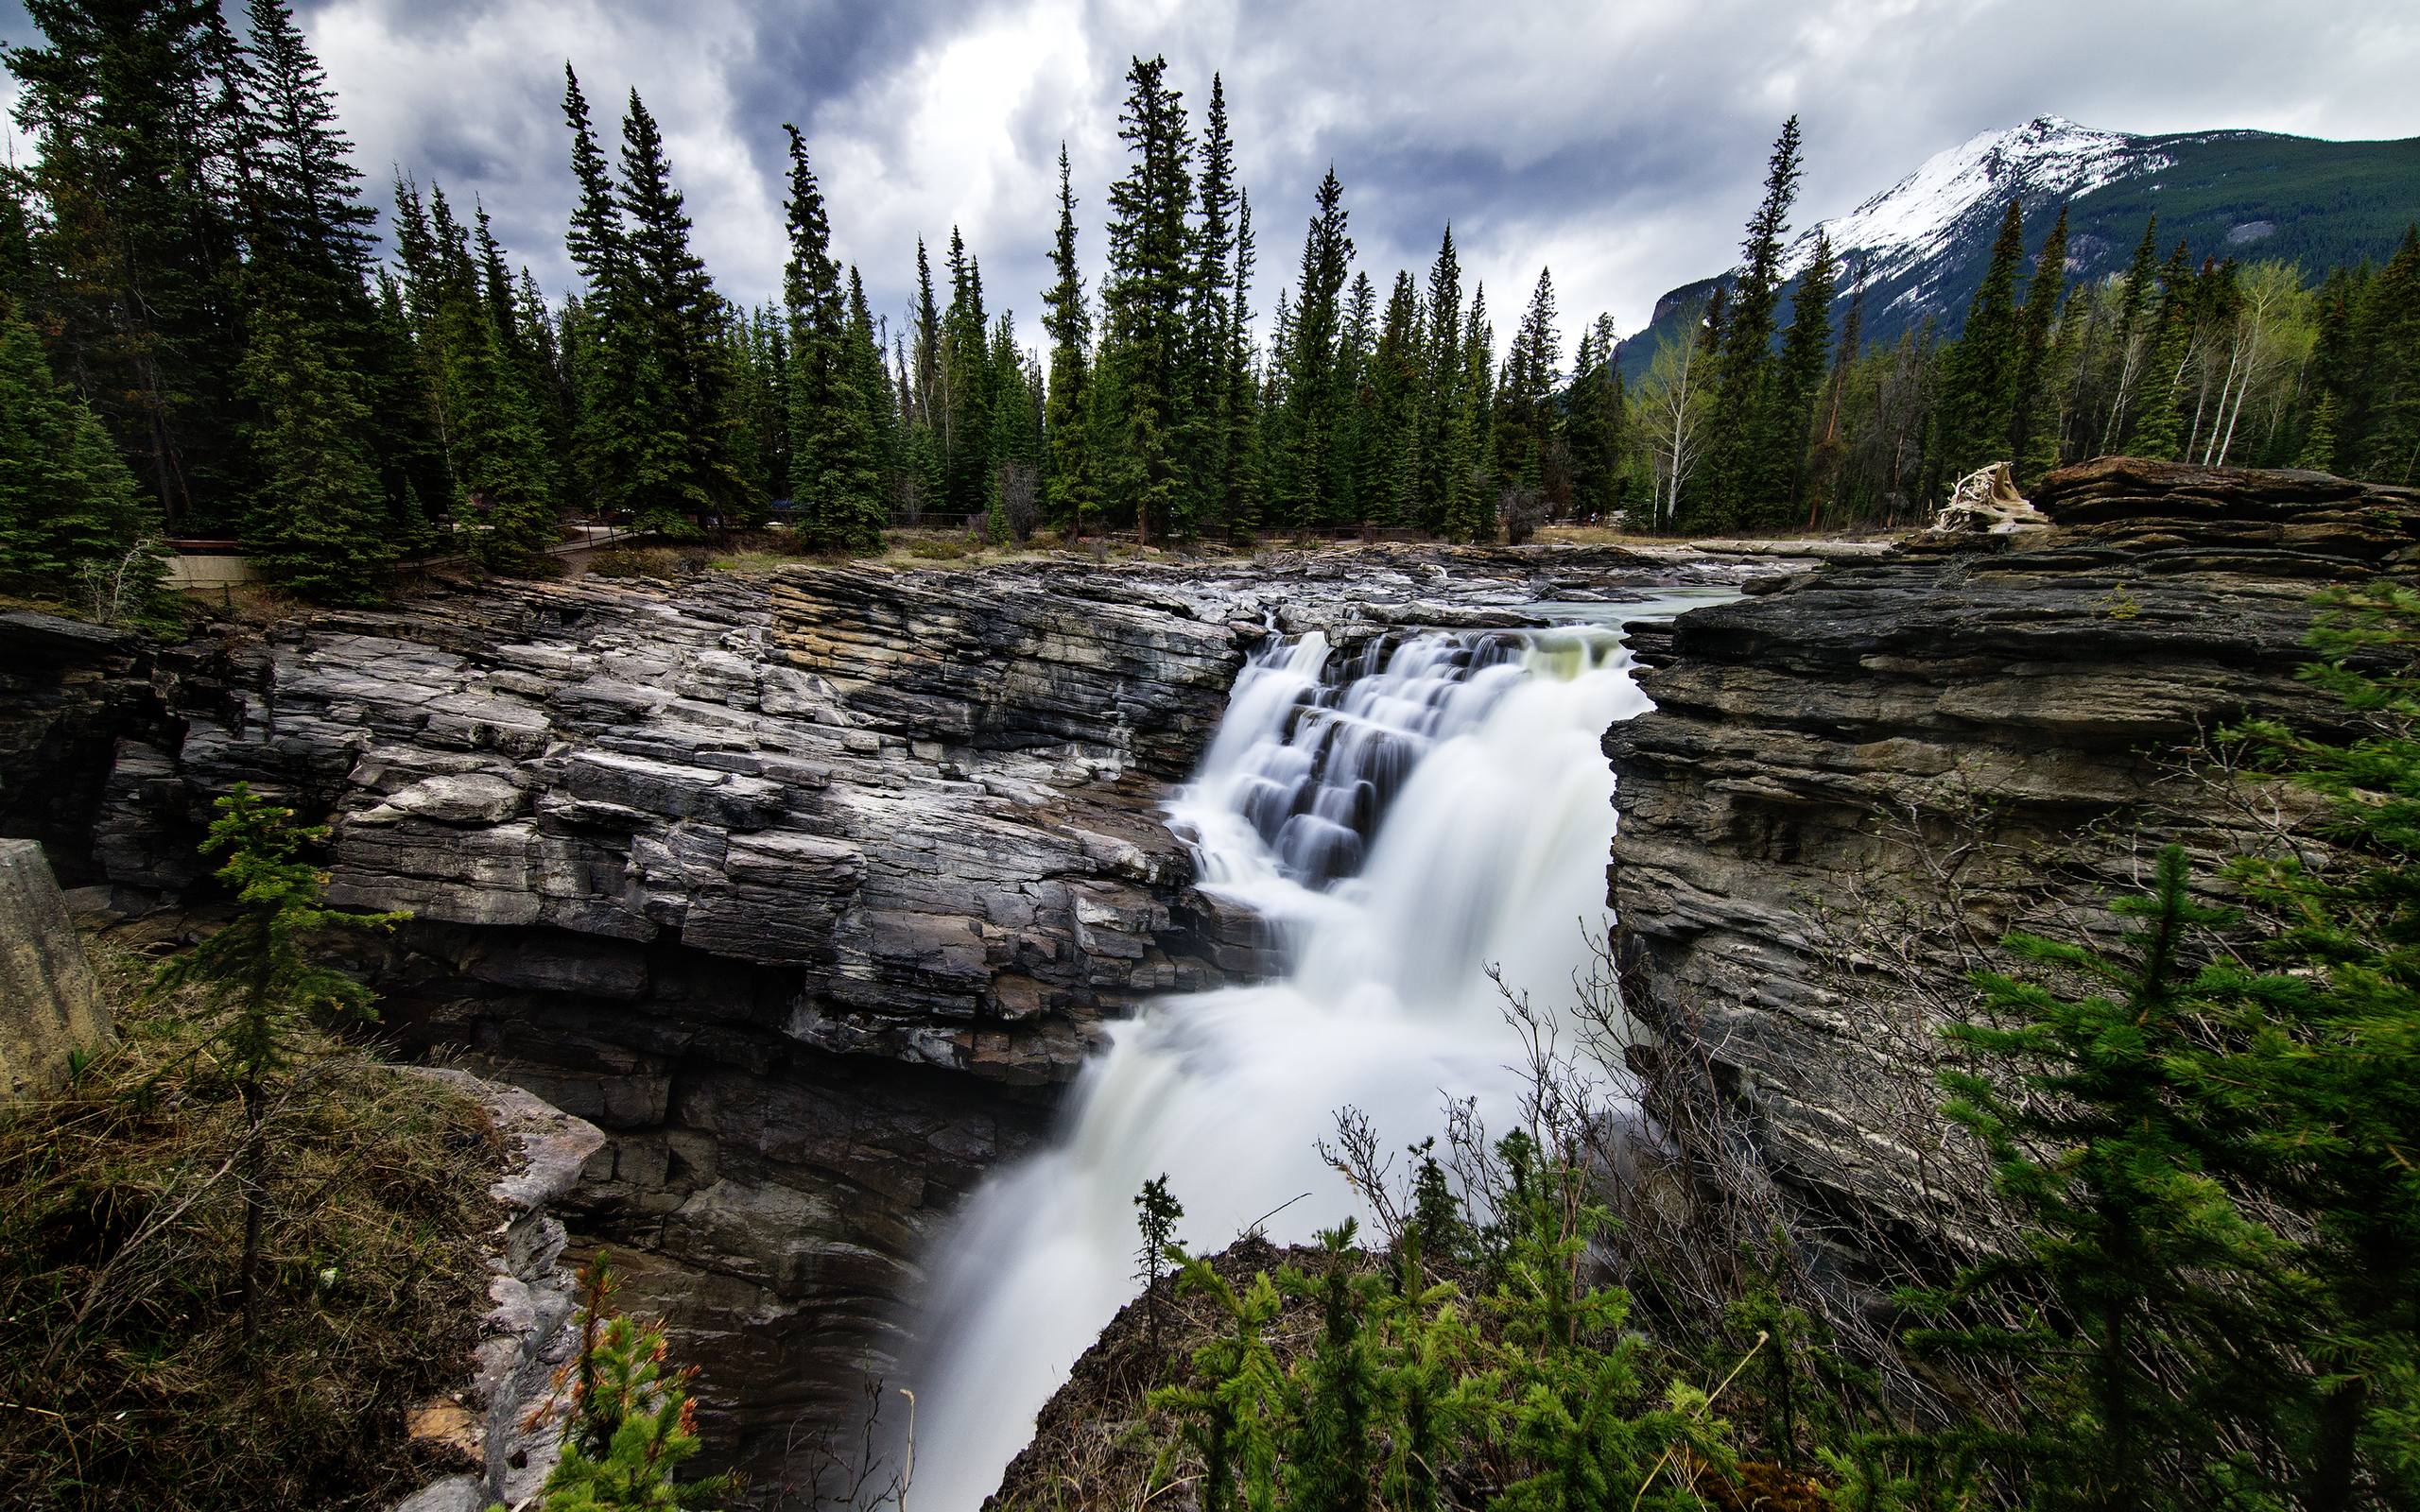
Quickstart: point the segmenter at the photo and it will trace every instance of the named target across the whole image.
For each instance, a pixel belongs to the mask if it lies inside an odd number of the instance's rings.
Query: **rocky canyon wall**
[[[1343,646],[1420,625],[1520,625],[1529,601],[1621,595],[1629,586],[1737,575],[1606,552],[1421,551],[1326,552],[1199,568],[1036,563],[969,571],[804,566],[769,576],[447,588],[398,610],[319,612],[156,649],[47,620],[0,626],[0,807],[45,842],[88,909],[208,908],[207,866],[194,854],[213,797],[245,781],[329,823],[333,900],[415,916],[390,943],[351,962],[380,992],[383,1034],[530,1091],[608,1132],[569,1208],[582,1246],[612,1245],[633,1278],[632,1303],[672,1315],[686,1357],[702,1361],[709,1436],[762,1469],[777,1464],[797,1425],[833,1419],[898,1350],[897,1309],[931,1228],[985,1168],[1032,1143],[1101,1027],[1149,994],[1206,985],[1255,965],[1256,933],[1192,890],[1190,861],[1157,805],[1208,741],[1247,649],[1270,632],[1323,631]]]
[[[2412,569],[2420,544],[2420,494],[2303,473],[2248,472],[2110,459],[2054,473],[2034,499],[2055,527],[2014,536],[1920,541],[1883,561],[1826,565],[1775,592],[1685,615],[1656,651],[1655,713],[1608,731],[1622,813],[1610,876],[1636,1003],[1703,1046],[1767,1166],[1802,1204],[1811,1230],[1850,1246],[1877,1213],[1955,1224],[1960,1177],[1945,1171],[1925,1050],[1933,1043],[1927,1007],[1959,998],[1969,947],[2025,920],[2092,919],[2101,899],[2139,886],[2152,842],[2178,836],[2207,862],[2230,849],[2246,821],[2221,792],[2180,777],[2175,754],[2248,712],[2325,721],[2328,705],[2294,677],[2323,587]]]

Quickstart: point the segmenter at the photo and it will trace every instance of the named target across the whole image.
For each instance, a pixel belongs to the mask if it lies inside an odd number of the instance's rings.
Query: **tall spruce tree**
[[[0,588],[10,593],[60,600],[74,595],[88,572],[116,575],[126,565],[132,593],[112,595],[112,604],[131,614],[145,610],[159,571],[142,558],[142,544],[157,530],[157,509],[142,493],[103,425],[86,404],[56,384],[36,333],[10,297],[0,293]]]
[[[1762,504],[1746,496],[1762,476],[1755,452],[1770,402],[1767,391],[1773,367],[1774,316],[1782,281],[1783,242],[1801,177],[1802,136],[1796,115],[1788,119],[1771,152],[1763,197],[1743,235],[1741,263],[1728,296],[1728,317],[1716,355],[1707,461],[1699,473],[1703,481],[1684,504],[1684,527],[1701,530],[1729,525]]]
[[[1193,235],[1193,274],[1188,293],[1184,445],[1187,517],[1203,530],[1223,523],[1232,493],[1237,391],[1228,373],[1232,346],[1230,290],[1236,240],[1236,217],[1239,200],[1222,78],[1214,73],[1202,138]]]
[[[2157,277],[2156,217],[2150,218],[2119,286],[2116,334],[2103,365],[2102,388],[2108,403],[2100,432],[2100,449],[2104,453],[2118,453],[2127,436],[2148,365],[2147,312],[2156,309],[2151,300]]]
[[[372,252],[375,214],[359,197],[360,175],[350,162],[351,144],[340,131],[334,92],[284,0],[248,0],[249,33],[243,94],[253,145],[250,183],[254,257],[270,248],[290,284],[279,292],[285,305],[322,324],[349,323],[348,335],[366,339],[366,278]]]
[[[948,260],[952,295],[942,318],[940,421],[945,507],[968,518],[988,513],[994,490],[993,417],[994,372],[990,351],[991,330],[978,262],[968,252],[959,230],[953,226]]]
[[[1965,327],[1952,352],[1945,381],[1945,460],[1951,474],[1958,474],[2005,456],[2011,432],[2020,358],[2020,336],[2016,287],[2024,252],[2021,202],[2012,197],[2005,210],[1983,279],[1970,303]]]
[[[1450,490],[1444,508],[1445,535],[1459,541],[1482,541],[1494,538],[1496,513],[1492,417],[1494,412],[1494,332],[1486,312],[1484,285],[1475,285],[1472,302],[1462,320],[1463,345],[1457,358],[1461,371],[1455,389],[1459,404],[1448,452],[1457,463],[1448,481]]]
[[[495,306],[467,230],[454,215],[441,188],[431,188],[430,264],[424,270],[437,357],[436,378],[448,421],[447,440],[455,482],[454,517],[468,532],[463,545],[488,570],[514,574],[530,572],[556,539],[553,466],[525,372],[508,335],[513,311]]]
[[[2060,306],[2065,297],[2068,212],[2063,202],[2051,230],[2037,255],[2018,322],[2016,364],[2013,383],[2009,453],[2027,487],[2038,476],[2035,466],[2038,438],[2047,427],[2052,432],[2052,457],[2055,462],[2058,400],[2051,388],[2057,375],[2052,349],[2058,328]]]
[[[565,239],[566,250],[587,285],[576,318],[566,320],[563,354],[575,403],[573,436],[577,493],[606,508],[647,517],[650,524],[679,525],[685,450],[671,407],[667,378],[651,350],[640,284],[618,195],[577,75],[567,62],[563,110],[571,136],[571,162],[578,193]]]
[[[788,487],[800,536],[811,548],[827,551],[880,549],[884,519],[871,408],[879,397],[862,392],[872,335],[854,333],[838,266],[830,254],[828,216],[800,132],[787,124],[788,190],[785,212],[790,249],[784,274],[784,298],[788,321],[790,473]]]
[[[1849,302],[1825,387],[1821,416],[1807,462],[1806,528],[1811,531],[1818,527],[1826,505],[1831,502],[1847,457],[1847,421],[1852,376],[1857,372],[1862,338],[1863,303],[1868,275],[1868,261],[1862,253],[1852,274]]]
[[[1427,380],[1419,413],[1412,463],[1416,524],[1431,533],[1445,534],[1459,478],[1469,470],[1472,439],[1464,424],[1463,387],[1464,369],[1459,265],[1449,222],[1427,279],[1426,297],[1426,343],[1424,366]]]
[[[286,580],[350,596],[355,563],[345,559],[302,566],[295,555],[309,548],[372,565],[429,538],[414,501],[397,495],[389,480],[406,475],[421,438],[389,423],[377,394],[402,364],[366,283],[375,213],[363,202],[326,76],[282,0],[251,0],[239,83],[248,148],[241,191],[250,254],[243,280],[251,341],[281,350],[305,344],[322,393],[263,381],[259,364],[247,360],[241,387],[261,491],[252,499],[242,533]],[[293,402],[363,416],[367,423],[341,436],[326,431],[323,416],[267,414],[261,405]],[[308,455],[322,456],[333,471],[316,486],[303,486],[298,470]],[[354,497],[364,470],[379,480],[375,508]],[[336,511],[320,521],[283,521],[280,514],[317,508]]]
[[[1543,268],[1508,355],[1497,404],[1495,432],[1495,463],[1498,483],[1534,492],[1543,490],[1547,452],[1558,438],[1562,418],[1551,402],[1558,382],[1560,339],[1555,328],[1557,317],[1550,270]]]
[[[1806,476],[1815,409],[1830,354],[1830,309],[1837,285],[1836,263],[1827,235],[1819,232],[1815,252],[1792,297],[1790,324],[1769,386],[1766,415],[1759,428],[1751,476],[1754,481],[1742,519],[1761,529],[1775,529],[1794,522],[1804,507]]]
[[[2402,485],[2420,477],[2420,227],[2410,227],[2394,253],[2369,285],[2355,340],[2362,357],[2363,386],[2370,390],[2360,415],[2359,435],[2349,438],[2361,477]]]
[[[250,130],[233,80],[242,63],[216,0],[29,0],[25,9],[44,43],[7,49],[7,65],[23,84],[14,110],[38,148],[25,178],[41,208],[29,242],[42,267],[40,321],[58,376],[87,397],[174,531],[233,530],[258,490],[238,413],[242,401],[234,369],[244,352],[240,206],[224,189],[249,175]]]
[[[1344,411],[1340,369],[1340,298],[1353,252],[1340,182],[1331,166],[1316,191],[1315,209],[1307,224],[1290,334],[1285,352],[1285,404],[1282,414],[1270,418],[1282,438],[1278,472],[1271,480],[1271,502],[1286,524],[1301,531],[1327,522],[1335,505],[1335,460]]]
[[[634,407],[620,418],[625,425],[656,427],[653,444],[676,461],[661,494],[647,502],[654,508],[717,519],[730,516],[741,503],[741,480],[731,459],[730,438],[736,422],[733,379],[719,336],[727,318],[726,304],[714,290],[706,266],[689,247],[691,225],[683,196],[672,181],[660,129],[635,90],[631,90],[624,121],[619,196],[633,298],[625,318],[635,321],[642,377],[636,395],[643,401],[659,393],[668,404],[657,414]]]
[[[1238,190],[1236,253],[1225,329],[1226,340],[1221,373],[1226,425],[1224,494],[1219,509],[1232,536],[1249,541],[1258,529],[1262,512],[1263,480],[1258,447],[1261,421],[1252,333],[1251,290],[1256,256],[1248,193]]]
[[[919,510],[941,508],[944,500],[942,453],[938,408],[941,377],[942,324],[926,246],[921,237],[916,245],[917,294],[909,318],[900,365],[906,420],[903,471],[917,498]]]
[[[1046,512],[1056,527],[1072,536],[1080,536],[1092,527],[1098,510],[1099,491],[1090,432],[1092,322],[1077,251],[1077,232],[1068,157],[1063,142],[1060,151],[1059,217],[1050,257],[1056,279],[1045,301],[1044,325],[1051,342],[1046,425],[1048,463],[1046,479]],[[1214,293],[1223,305],[1223,286]],[[1215,356],[1223,364],[1223,344]]]
[[[1370,442],[1370,386],[1378,332],[1378,316],[1374,286],[1366,272],[1356,271],[1343,298],[1335,381],[1338,408],[1336,441],[1330,455],[1328,503],[1323,521],[1330,525],[1367,523],[1370,507],[1361,491],[1366,455]]]
[[[316,602],[364,603],[379,596],[381,572],[394,555],[383,527],[386,500],[361,440],[370,426],[370,411],[351,371],[329,361],[327,350],[301,317],[270,306],[254,313],[249,347],[237,374],[256,417],[247,437],[263,471],[259,495],[242,534],[249,554],[272,580]]]
[[[858,267],[852,263],[848,274],[848,315],[846,343],[857,400],[862,408],[872,464],[878,488],[869,516],[877,530],[889,520],[891,501],[897,498],[903,442],[900,421],[883,357],[883,330],[872,313]]]
[[[2153,315],[2140,404],[2127,449],[2136,455],[2172,461],[2180,455],[2185,434],[2180,405],[2181,388],[2193,326],[2189,266],[2186,244],[2180,239],[2160,269],[2160,300]]]
[[[1192,201],[1191,140],[1180,93],[1167,87],[1165,58],[1132,59],[1118,133],[1132,154],[1129,169],[1109,190],[1109,278],[1104,289],[1105,361],[1118,366],[1116,397],[1122,413],[1116,464],[1105,477],[1121,507],[1132,512],[1142,539],[1149,542],[1156,524],[1189,532],[1196,522],[1178,518],[1186,501],[1178,476],[1186,287],[1191,278],[1192,238],[1186,216]]]
[[[1359,494],[1365,518],[1380,526],[1400,527],[1410,517],[1414,436],[1425,372],[1419,290],[1409,271],[1398,271],[1380,325],[1370,365],[1366,422],[1360,458]]]
[[[1571,456],[1573,514],[1582,520],[1613,519],[1622,507],[1630,455],[1627,417],[1629,402],[1618,367],[1619,348],[1612,315],[1601,313],[1582,338],[1566,399],[1566,436]]]

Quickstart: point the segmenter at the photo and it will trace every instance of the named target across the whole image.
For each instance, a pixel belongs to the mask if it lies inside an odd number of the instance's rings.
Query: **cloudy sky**
[[[825,186],[838,255],[860,264],[879,312],[906,308],[919,234],[939,253],[956,223],[982,262],[989,297],[1036,343],[1059,143],[1067,142],[1082,203],[1084,256],[1098,275],[1103,188],[1122,168],[1115,117],[1131,56],[1162,52],[1198,117],[1220,71],[1261,245],[1260,308],[1291,278],[1313,186],[1331,163],[1344,184],[1360,266],[1384,289],[1397,266],[1425,267],[1447,218],[1505,333],[1544,265],[1553,268],[1566,339],[1600,309],[1634,330],[1664,289],[1728,266],[1778,123],[1800,113],[1808,147],[1801,221],[1840,213],[1968,135],[2053,112],[2092,127],[2150,132],[2241,126],[2346,139],[2420,135],[2420,8],[2396,0],[1620,0],[1592,5],[1498,0],[1447,7],[1405,0],[301,0],[297,9],[335,84],[365,173],[382,191],[395,165],[486,203],[510,250],[555,291],[573,281],[560,247],[571,189],[559,100],[567,58],[608,129],[633,87],[662,122],[703,252],[727,294],[754,302],[779,286],[782,122],[800,125]],[[35,40],[19,0],[0,0],[0,42]]]

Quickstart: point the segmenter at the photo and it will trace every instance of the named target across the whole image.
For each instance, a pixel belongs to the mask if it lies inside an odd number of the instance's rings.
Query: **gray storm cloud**
[[[1728,265],[1779,121],[1799,112],[1809,143],[1801,222],[1839,212],[1972,133],[2052,111],[2091,126],[2147,132],[2233,125],[2352,139],[2420,132],[2406,85],[2420,59],[2420,25],[2394,0],[2127,5],[2097,0],[1927,4],[1903,0],[1434,6],[1357,0],[1307,5],[1270,0],[1011,0],[962,5],[520,0],[310,0],[297,9],[329,71],[376,198],[398,168],[485,203],[512,253],[556,291],[574,281],[560,246],[572,194],[559,95],[567,58],[609,128],[634,86],[660,120],[705,254],[728,295],[750,303],[779,288],[781,123],[804,129],[831,205],[837,250],[861,266],[878,310],[906,308],[919,234],[940,254],[955,223],[982,262],[988,296],[1036,343],[1059,142],[1074,161],[1089,272],[1098,278],[1104,187],[1122,166],[1115,117],[1130,57],[1163,52],[1198,121],[1214,70],[1222,72],[1260,243],[1259,307],[1290,280],[1313,184],[1332,162],[1345,185],[1358,260],[1383,292],[1397,267],[1424,268],[1447,219],[1505,334],[1544,264],[1553,266],[1566,338],[1599,310],[1634,329],[1664,289]],[[21,8],[0,0],[0,40],[32,39]]]

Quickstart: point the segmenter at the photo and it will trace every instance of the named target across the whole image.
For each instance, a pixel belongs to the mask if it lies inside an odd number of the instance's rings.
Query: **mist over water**
[[[1265,982],[1155,1000],[1112,1037],[1074,1087],[1055,1146],[990,1177],[936,1247],[923,1321],[913,1502],[944,1512],[977,1509],[1030,1434],[1034,1415],[1117,1308],[1135,1293],[1135,1193],[1163,1172],[1186,1211],[1177,1237],[1198,1251],[1215,1250],[1299,1194],[1311,1194],[1266,1221],[1272,1241],[1301,1242],[1358,1206],[1314,1149],[1340,1107],[1358,1107],[1395,1147],[1440,1131],[1446,1099],[1474,1098],[1491,1127],[1510,1126],[1520,1091],[1515,1042],[1488,967],[1543,1005],[1564,1003],[1589,955],[1584,932],[1605,929],[1604,872],[1615,819],[1601,731],[1650,708],[1615,630],[1597,624],[1547,630],[1420,635],[1341,660],[1317,633],[1267,648],[1245,668],[1197,777],[1169,801],[1170,824],[1194,849],[1201,886],[1269,919],[1281,944],[1282,974]],[[1679,604],[1631,610],[1633,620]]]

